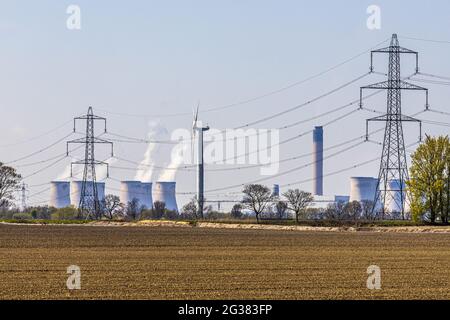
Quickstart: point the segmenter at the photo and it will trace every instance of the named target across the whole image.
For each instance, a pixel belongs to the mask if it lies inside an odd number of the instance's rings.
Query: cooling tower
[[[323,127],[315,127],[313,134],[313,195],[323,195]]]
[[[134,199],[137,199],[139,202],[139,206],[143,206],[142,199],[143,198],[142,183],[139,181],[123,181],[121,182],[120,191],[120,202],[125,205],[126,205]]]
[[[145,206],[146,208],[150,209],[153,207],[152,194],[152,183],[150,182],[142,182],[141,187],[141,205]]]
[[[58,208],[62,208],[70,206],[70,182],[60,181],[53,181],[51,182],[50,191],[50,197],[49,206],[52,207]]]
[[[78,208],[80,201],[81,194],[82,190],[82,181],[72,181],[70,185],[70,204],[75,207]],[[105,183],[103,182],[96,182],[98,198],[100,202],[105,199]],[[87,190],[88,194],[92,194],[92,184],[87,183]]]
[[[378,179],[371,177],[353,177],[349,179],[351,184],[350,191],[350,202],[357,201],[361,202],[362,201],[374,201],[377,187]]]
[[[405,199],[406,195],[405,190],[405,186],[403,186],[403,202],[402,199],[402,194],[400,188],[400,180],[396,179],[389,181],[389,189],[390,195],[387,199],[387,211],[391,213],[401,213],[402,211],[402,206],[405,205]],[[407,211],[406,205],[405,207],[405,211]]]
[[[176,199],[176,193],[175,189],[176,187],[176,183],[174,182],[155,182],[153,186],[153,201],[155,202],[157,201],[164,202],[167,209],[170,210],[178,212],[178,209]]]

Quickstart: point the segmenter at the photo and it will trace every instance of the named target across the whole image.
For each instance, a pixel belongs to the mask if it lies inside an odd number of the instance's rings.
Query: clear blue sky
[[[450,41],[449,1],[443,0],[426,3],[422,1],[267,1],[263,0],[205,1],[40,1],[2,0],[0,4],[0,107],[3,120],[0,129],[0,161],[7,162],[45,147],[71,131],[71,122],[50,134],[34,138],[69,121],[92,105],[96,113],[108,117],[110,131],[136,137],[146,137],[149,121],[158,121],[170,132],[177,128],[190,128],[191,115],[173,117],[121,116],[116,113],[156,115],[190,112],[199,99],[203,109],[242,101],[280,88],[324,70],[368,49],[398,32],[399,36]],[[231,128],[294,106],[310,99],[368,71],[370,58],[367,54],[324,76],[269,97],[222,111],[200,114],[203,121],[216,128]],[[359,94],[359,86],[382,80],[380,76],[372,75],[345,89],[304,109],[262,124],[257,127],[272,128],[318,114],[354,100]],[[401,45],[420,52],[421,71],[450,77],[450,44],[419,41],[400,38]],[[365,133],[365,119],[374,114],[359,112],[324,130],[326,147]],[[365,143],[356,149],[325,162],[325,174],[380,155],[380,146]],[[378,162],[325,179],[325,194],[349,194],[349,176],[377,176]],[[206,190],[258,179],[258,170],[206,174]],[[429,85],[431,107],[449,112],[450,93],[447,86]],[[280,158],[286,158],[311,151],[312,135],[282,146]],[[62,174],[70,159],[27,179],[30,185],[45,183]],[[142,160],[146,145],[116,144],[117,155],[138,162]],[[81,31],[71,31],[66,28],[66,9],[71,3],[81,7]],[[366,26],[366,9],[371,3],[381,7],[381,30],[368,30]],[[404,113],[411,114],[423,109],[423,94],[405,93]],[[293,182],[311,177],[311,167],[285,176],[268,180],[267,184]],[[281,139],[285,139],[334,118],[336,114],[281,132]],[[193,173],[179,172],[176,177],[179,191],[194,191],[195,182]],[[47,159],[66,151],[63,142],[53,148],[21,162],[23,164]],[[132,179],[134,171],[111,170],[111,176],[118,180]],[[448,133],[448,127],[424,126],[425,131],[432,134]],[[407,144],[416,140],[415,127],[408,125],[405,131]],[[382,98],[370,100],[369,107],[385,111],[385,102]],[[405,59],[402,65],[404,75],[414,72],[413,59]],[[279,170],[284,171],[311,161],[307,158],[283,165]],[[44,164],[19,169],[24,176],[48,165]],[[169,150],[159,152],[157,165],[165,165]],[[380,58],[376,60],[377,71],[385,72],[387,60]],[[423,118],[450,122],[450,117],[425,114]],[[37,202],[46,199],[48,194],[44,193],[32,199]],[[30,189],[31,194],[43,190],[44,186]],[[118,188],[117,181],[108,181],[109,187]],[[107,158],[107,153],[99,149],[99,158]],[[308,190],[312,187],[307,183],[297,187]],[[179,196],[180,205],[188,198]],[[116,165],[133,166],[117,161]]]

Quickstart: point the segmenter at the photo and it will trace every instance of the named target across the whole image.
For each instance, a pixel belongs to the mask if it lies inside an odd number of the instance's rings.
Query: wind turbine
[[[197,172],[197,200],[198,204],[197,209],[197,215],[203,218],[204,198],[204,169],[203,146],[203,132],[210,130],[209,126],[203,127],[198,121],[199,103],[196,109],[193,114],[192,134],[191,145],[192,154],[193,156],[195,138],[198,132],[198,141]]]

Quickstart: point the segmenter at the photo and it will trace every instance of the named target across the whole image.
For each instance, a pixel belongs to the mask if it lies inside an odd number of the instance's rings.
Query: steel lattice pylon
[[[96,165],[107,165],[107,176],[109,177],[108,163],[95,160],[95,143],[111,144],[111,156],[113,156],[113,143],[104,139],[99,138],[95,136],[94,124],[96,120],[104,121],[104,131],[106,134],[106,118],[99,117],[93,114],[92,106],[88,108],[88,113],[84,116],[74,118],[74,133],[76,130],[76,120],[86,120],[86,133],[85,137],[67,142],[67,154],[69,154],[69,144],[76,143],[85,144],[85,153],[84,160],[73,162],[71,164],[71,178],[74,174],[72,169],[74,164],[84,165],[82,185],[81,189],[79,207],[80,215],[86,218],[101,218],[101,206],[98,194],[96,176]]]
[[[428,109],[428,89],[407,82],[401,79],[400,62],[400,58],[401,54],[414,54],[416,58],[416,73],[418,73],[418,53],[399,46],[397,35],[393,34],[389,47],[371,51],[371,65],[370,69],[373,73],[373,53],[389,53],[388,80],[367,86],[361,87],[360,94],[360,105],[362,108],[362,93],[364,89],[387,90],[387,111],[384,115],[366,120],[366,136],[368,140],[368,123],[371,121],[381,121],[386,123],[377,188],[374,201],[373,211],[381,214],[384,219],[389,206],[397,208],[402,217],[405,218],[405,207],[408,200],[408,196],[406,190],[406,182],[409,178],[405,149],[405,145],[402,122],[418,122],[421,129],[421,121],[402,114],[401,105],[401,90],[425,90],[426,94],[426,109]],[[422,135],[420,131],[420,140]]]

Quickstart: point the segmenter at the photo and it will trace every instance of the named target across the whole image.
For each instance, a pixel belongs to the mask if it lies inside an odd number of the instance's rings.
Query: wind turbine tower
[[[197,170],[197,216],[203,218],[204,200],[205,202],[204,195],[204,168],[203,145],[203,132],[210,130],[209,126],[202,126],[198,121],[198,116],[199,106],[197,106],[197,110],[195,111],[194,116],[192,128],[193,137],[192,142],[192,147],[195,140],[195,137],[198,133],[198,138],[197,143],[198,141]]]

